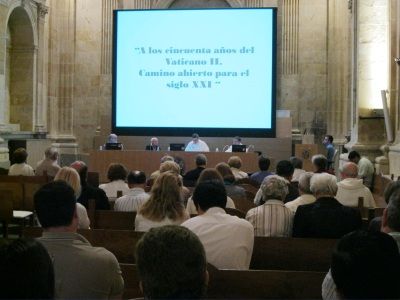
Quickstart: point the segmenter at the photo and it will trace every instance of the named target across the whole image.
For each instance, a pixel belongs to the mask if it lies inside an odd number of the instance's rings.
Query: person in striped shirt
[[[254,227],[255,236],[280,237],[290,237],[292,233],[293,213],[290,209],[286,207],[283,201],[288,193],[288,185],[284,178],[276,175],[271,175],[265,178],[260,188],[265,203],[262,205],[252,209],[247,212],[246,218]]]
[[[127,181],[128,179],[128,185],[130,189],[128,194],[117,199],[114,206],[114,211],[138,211],[143,204],[149,199],[150,195],[145,192],[146,176],[144,172],[140,171],[133,171],[128,174]]]

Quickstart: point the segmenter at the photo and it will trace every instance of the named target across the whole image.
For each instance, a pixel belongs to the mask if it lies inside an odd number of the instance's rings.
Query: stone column
[[[390,53],[391,53],[390,57],[392,60],[390,62],[390,101],[390,113],[392,118],[392,122],[394,130],[395,140],[392,145],[388,145],[389,151],[388,155],[390,164],[389,165],[390,168],[389,173],[395,175],[395,177],[400,176],[400,92],[399,94],[400,86],[400,62],[395,63],[394,58],[400,58],[400,3],[396,0],[391,0],[391,6],[390,23],[391,27],[390,34],[390,47],[391,45]]]
[[[48,12],[48,8],[45,4],[37,3],[37,22],[38,44],[37,59],[36,90],[36,98],[34,120],[34,132],[40,133],[44,133],[47,131],[46,126],[47,96],[46,94],[45,77],[47,73],[44,60],[45,46],[44,32],[45,22],[45,18]]]
[[[0,132],[5,130],[6,126],[5,127],[6,119],[6,66],[7,40],[7,25],[6,20],[7,18],[8,8],[5,3],[0,2]]]
[[[327,108],[327,133],[333,135],[335,145],[343,146],[346,142],[345,137],[350,132],[350,120],[351,116],[350,112],[351,94],[351,30],[352,8],[347,0],[328,1],[328,49],[328,65]]]
[[[355,150],[368,157],[373,161],[382,154],[380,147],[386,142],[384,124],[384,120],[381,112],[382,106],[381,95],[380,91],[388,88],[388,36],[389,0],[352,0],[353,14],[353,57],[352,62],[353,66],[352,83],[353,94],[352,95],[352,133],[351,140],[345,147],[350,150]]]
[[[50,5],[50,30],[49,35],[50,40],[49,49],[49,71],[48,94],[49,107],[48,108],[48,126],[49,133],[48,137],[54,141],[54,147],[58,147],[61,154],[61,162],[75,159],[70,156],[76,156],[78,147],[73,131],[74,76],[75,54],[75,0],[51,0]]]

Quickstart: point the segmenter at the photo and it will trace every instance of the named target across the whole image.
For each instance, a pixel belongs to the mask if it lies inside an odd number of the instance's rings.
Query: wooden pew
[[[326,272],[310,272],[288,271],[280,271],[266,270],[258,271],[252,270],[248,271],[226,270],[209,270],[210,277],[207,295],[208,298],[225,299],[317,299],[321,299],[321,288]]]
[[[107,210],[96,210],[89,208],[88,212],[88,216],[90,220],[90,227],[94,229],[102,229],[123,230],[135,230],[135,224],[136,212],[126,212]]]
[[[330,265],[332,252],[338,240],[331,239],[290,238],[260,237],[255,237],[253,252],[250,269],[261,270],[282,270],[305,271],[328,271]]]
[[[124,281],[124,290],[123,294],[122,299],[130,299],[143,298],[143,294],[141,291],[139,287],[139,280],[140,282],[138,275],[136,265],[132,264],[121,264],[120,262],[120,266],[122,274]]]
[[[337,240],[320,239],[282,238],[256,237],[253,252],[250,268],[260,270],[284,270],[307,271],[327,271],[330,265],[331,253]],[[136,244],[144,233],[127,230],[120,230],[82,229],[77,231],[91,242],[92,245],[103,247],[114,253],[120,263],[135,263],[134,255]],[[29,227],[23,229],[23,235],[29,237],[41,237],[42,228]]]
[[[35,192],[43,185],[49,182],[50,178],[46,176],[16,176],[0,175],[0,193],[5,194],[10,194],[10,198],[12,198],[13,204],[13,208],[17,210],[22,210],[33,211],[33,197]]]
[[[229,299],[227,298],[239,299],[321,299],[321,288],[322,282],[326,274],[325,272],[308,272],[286,271],[254,271],[218,270],[209,267],[209,282],[207,294],[207,299]],[[143,297],[139,287],[139,280],[136,265],[120,264],[125,284],[123,299],[129,299]]]
[[[93,246],[105,248],[114,254],[120,263],[135,263],[135,251],[137,243],[144,233],[127,230],[114,230],[92,229],[81,229],[77,232],[85,237]],[[36,238],[42,236],[42,228],[38,227],[27,227],[23,229],[23,236],[27,237]]]
[[[246,196],[242,197],[243,196],[230,196],[234,203],[236,208],[246,214],[248,211],[257,206],[250,200],[248,200]]]

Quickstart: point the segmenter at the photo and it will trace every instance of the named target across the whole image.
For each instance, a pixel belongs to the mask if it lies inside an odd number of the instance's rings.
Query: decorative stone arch
[[[154,5],[153,8],[156,9],[166,9],[170,7],[173,3],[176,0],[157,0]],[[235,8],[240,7],[244,7],[244,1],[240,0],[225,0],[230,6]]]
[[[11,0],[10,2],[9,0],[8,11],[7,16],[5,20],[5,28],[7,28],[9,22],[9,18],[16,8],[22,8],[25,12],[29,18],[30,22],[32,26],[33,36],[33,43],[36,48],[38,45],[38,33],[36,29],[37,27],[37,4],[36,2],[32,3],[34,1],[20,0]]]
[[[4,68],[6,75],[4,79],[5,92],[4,97],[0,97],[0,126],[5,125],[6,131],[17,131],[18,127],[6,124],[19,124],[21,131],[34,131],[37,102],[37,57],[39,37],[37,27],[37,3],[32,1],[22,0],[11,0],[9,3],[5,21],[2,25],[6,33],[7,38],[4,46],[6,47],[6,56]]]

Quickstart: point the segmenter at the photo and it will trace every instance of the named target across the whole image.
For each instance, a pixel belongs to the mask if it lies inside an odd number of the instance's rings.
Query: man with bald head
[[[358,207],[358,198],[363,196],[364,200],[364,207],[375,208],[375,202],[372,195],[371,191],[363,184],[363,180],[358,178],[358,166],[352,162],[348,162],[341,168],[340,174],[342,181],[338,183],[338,191],[336,197],[337,200],[343,205],[351,207]]]
[[[76,202],[80,203],[88,209],[89,207],[89,199],[94,199],[96,204],[96,210],[109,210],[110,206],[105,191],[97,187],[91,186],[87,181],[88,172],[88,168],[86,164],[82,161],[75,161],[69,166],[74,169],[79,173],[81,186],[81,193],[78,198]]]

